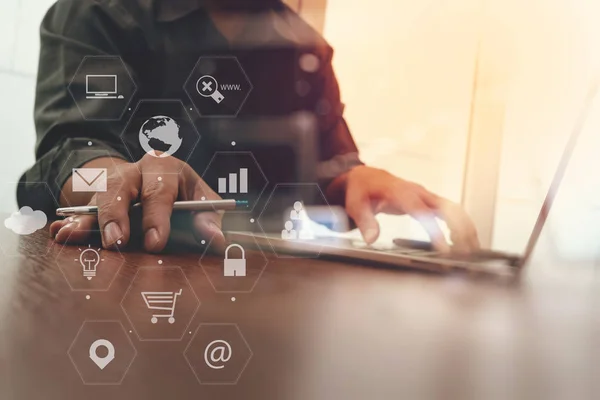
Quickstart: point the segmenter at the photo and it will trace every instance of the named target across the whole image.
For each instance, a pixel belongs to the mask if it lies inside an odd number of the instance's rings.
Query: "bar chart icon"
[[[240,168],[239,174],[235,173],[230,173],[228,177],[224,177],[218,178],[218,193],[225,194],[248,193],[248,168]]]

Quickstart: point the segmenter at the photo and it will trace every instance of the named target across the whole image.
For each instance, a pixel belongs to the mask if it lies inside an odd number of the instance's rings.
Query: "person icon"
[[[293,206],[293,208],[290,213],[290,218],[292,221],[297,220],[301,220],[302,218],[303,205],[301,201],[296,201]]]
[[[294,228],[293,222],[288,220],[285,224],[285,228],[286,229],[282,230],[281,235],[282,239],[287,240],[294,240],[298,239],[298,234],[296,230]]]

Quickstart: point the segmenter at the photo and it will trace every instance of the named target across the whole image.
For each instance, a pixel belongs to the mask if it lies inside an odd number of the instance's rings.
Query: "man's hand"
[[[408,214],[417,220],[427,232],[436,250],[444,252],[449,252],[450,248],[436,220],[437,216],[446,221],[451,232],[452,250],[460,252],[468,252],[479,248],[479,242],[473,222],[460,206],[430,192],[420,185],[402,179],[382,170],[365,166],[357,166],[333,182],[328,191],[336,191],[345,186],[345,205],[347,213],[355,222],[360,230],[365,241],[370,244],[377,240],[380,232],[379,224],[374,216],[380,212],[399,215]]]
[[[120,163],[109,171],[107,191],[94,194],[89,204],[98,206],[99,211],[98,216],[80,216],[54,222],[49,229],[51,234],[58,243],[71,242],[75,243],[84,241],[97,224],[102,234],[102,243],[105,248],[127,245],[131,231],[129,216],[130,205],[139,200],[143,205],[142,226],[144,237],[144,248],[150,252],[158,252],[164,249],[170,234],[170,219],[174,201],[179,200],[200,200],[203,196],[208,200],[221,199],[196,173],[189,165],[173,157],[158,158],[147,155],[136,163]],[[193,215],[193,225],[197,236],[208,239],[212,238],[216,249],[225,246],[225,240],[221,231],[221,214],[214,212],[201,212]],[[179,174],[168,174],[163,171],[182,170]],[[67,181],[65,188],[70,187]]]

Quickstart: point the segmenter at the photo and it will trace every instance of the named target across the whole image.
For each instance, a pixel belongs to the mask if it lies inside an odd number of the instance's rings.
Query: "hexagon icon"
[[[211,252],[212,239],[206,249],[199,262],[206,276],[217,293],[249,293],[253,290],[269,262],[256,242],[254,246],[249,246],[236,243],[231,243],[227,248],[224,256],[216,255]]]
[[[134,96],[137,89],[136,85],[126,65],[119,56],[85,56],[68,87],[68,89],[84,119],[94,121],[116,121],[121,119]]]
[[[236,210],[228,211],[231,212],[252,212],[262,194],[268,185],[268,181],[256,159],[252,153],[248,151],[220,151],[215,153],[202,175],[205,182],[224,199],[232,199],[247,202],[247,207]]]
[[[158,161],[170,157],[175,157],[183,161],[187,161],[191,155],[199,141],[200,137],[191,117],[180,100],[141,100],[137,106],[121,135],[121,139],[134,162],[138,161],[147,153]],[[177,169],[171,171],[164,168],[162,170],[164,174],[179,173],[183,167],[183,163],[178,163]]]
[[[141,267],[137,272],[121,303],[123,309],[133,328],[141,341],[178,341],[182,339],[200,304],[188,280],[180,267]]]
[[[125,261],[121,253],[117,250],[108,250],[102,249],[99,231],[89,231],[89,242],[78,245],[68,245],[62,246],[55,260],[70,287],[74,291],[108,291]]]
[[[44,182],[0,182],[0,191],[3,217],[0,223],[0,249],[5,256],[12,257],[23,255],[46,256],[54,246],[54,242],[47,232],[46,227],[51,221],[52,215],[58,204],[48,184]],[[20,208],[16,203],[16,192],[21,187],[28,191],[27,197],[19,199],[24,203]],[[23,240],[24,236],[35,236],[37,240],[27,240],[27,246],[23,246]]]
[[[73,160],[86,160],[88,162],[98,158],[103,158],[107,157],[113,159],[110,153],[104,149],[93,149],[93,142],[89,141],[90,148],[86,149],[72,151],[67,158],[60,171],[55,178],[56,189],[62,193],[63,185],[66,183],[65,178],[71,177],[71,190],[74,192],[84,192],[88,193],[105,192],[115,180],[121,186],[122,184],[119,171],[113,161],[113,168],[92,168],[82,167],[69,169],[68,165],[73,165]]]
[[[273,250],[278,257],[290,257],[313,258],[318,257],[322,251],[323,245],[321,241],[315,239],[321,236],[330,237],[330,229],[341,225],[338,214],[332,210],[318,184],[314,183],[301,183],[291,184],[276,184],[257,220],[258,224],[265,234]]]
[[[236,324],[218,324],[201,324],[196,331],[192,339],[184,351],[184,356],[200,384],[215,385],[233,385],[237,383],[253,355],[250,347]]]
[[[68,350],[68,355],[85,385],[119,385],[123,380],[137,354],[135,347],[119,320],[92,320],[84,322]]]
[[[211,56],[209,57],[200,57],[183,88],[202,117],[234,117],[238,114],[253,88],[249,79],[236,57],[232,56]]]

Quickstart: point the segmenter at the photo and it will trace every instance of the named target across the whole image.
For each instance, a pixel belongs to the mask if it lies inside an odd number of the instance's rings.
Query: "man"
[[[363,165],[358,159],[356,147],[343,118],[338,85],[331,67],[332,50],[320,36],[279,0],[61,0],[50,9],[41,26],[41,49],[35,115],[38,139],[36,164],[23,176],[18,195],[21,205],[40,193],[26,182],[46,182],[52,187],[59,182],[54,194],[62,205],[99,205],[98,219],[87,216],[53,222],[50,231],[57,242],[83,241],[91,229],[101,229],[103,247],[124,246],[130,241],[129,204],[138,200],[143,203],[142,224],[145,250],[156,253],[165,247],[170,231],[170,218],[173,201],[220,197],[197,175],[200,170],[189,165],[201,165],[212,150],[201,143],[201,154],[195,153],[187,164],[174,157],[158,158],[146,156],[132,163],[119,137],[118,124],[93,125],[83,120],[67,90],[68,83],[83,58],[92,55],[119,55],[132,72],[144,98],[180,98],[184,81],[199,57],[217,52],[235,55],[240,51],[250,53],[262,45],[277,42],[279,47],[312,46],[321,61],[314,96],[299,100],[296,95],[282,92],[269,80],[280,73],[278,62],[265,63],[251,81],[263,91],[249,97],[240,115],[256,117],[306,111],[313,113],[326,100],[329,109],[318,116],[320,155],[321,162],[336,160],[321,179],[321,185],[330,203],[342,204],[361,232],[367,244],[374,242],[379,235],[379,226],[375,218],[376,213],[408,214],[420,221],[437,249],[448,252],[449,248],[435,219],[437,215],[448,222],[455,250],[468,251],[479,246],[474,225],[460,207],[428,191],[421,186],[394,176],[384,171]],[[72,192],[70,170],[81,167],[108,168],[110,178],[107,192],[92,194]],[[204,212],[194,215],[194,229],[197,237],[215,238],[217,244],[224,244],[220,214]],[[90,141],[105,151],[106,156],[90,155],[83,151]],[[177,175],[167,175],[159,182],[155,176],[174,169],[183,171]]]

